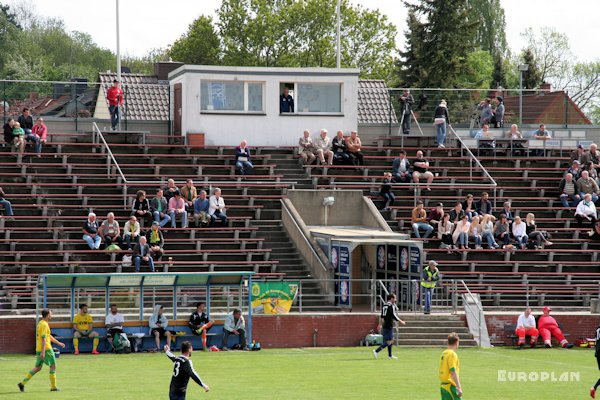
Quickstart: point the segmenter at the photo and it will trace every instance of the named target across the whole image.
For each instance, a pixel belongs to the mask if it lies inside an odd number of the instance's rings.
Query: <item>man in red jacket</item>
[[[551,308],[547,306],[543,308],[543,315],[540,316],[538,322],[538,327],[540,335],[541,335],[545,345],[547,348],[551,348],[551,336],[556,337],[559,342],[560,346],[564,348],[570,348],[574,346],[568,343],[559,327],[557,322],[550,314]]]
[[[123,103],[123,91],[119,87],[119,83],[116,79],[113,82],[113,87],[110,88],[107,94],[107,99],[109,103],[109,110],[111,118],[111,126],[113,131],[116,130],[118,123],[119,125],[121,114],[121,107]]]

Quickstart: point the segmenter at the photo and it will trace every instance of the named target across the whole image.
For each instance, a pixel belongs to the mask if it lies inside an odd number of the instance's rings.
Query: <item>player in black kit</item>
[[[387,301],[382,308],[380,320],[378,327],[378,331],[382,332],[383,336],[383,343],[377,349],[373,350],[373,354],[376,360],[379,352],[384,348],[388,346],[388,355],[390,359],[394,359],[398,358],[392,355],[392,349],[394,338],[393,330],[394,326],[394,321],[398,321],[400,324],[405,325],[405,322],[398,317],[396,313],[396,304],[395,306],[396,297],[394,293],[390,293],[387,297]]]
[[[204,383],[194,369],[193,364],[190,358],[193,350],[191,341],[184,341],[181,346],[181,355],[178,357],[171,353],[169,345],[165,345],[164,348],[166,354],[173,362],[173,373],[170,386],[169,395],[169,400],[185,400],[188,382],[191,377],[196,383],[204,388],[207,393],[210,389],[209,386]]]
[[[600,326],[598,326],[595,331],[595,356],[597,360],[598,367],[600,370]],[[590,396],[595,399],[596,391],[598,387],[599,385],[600,387],[600,379],[598,379],[598,380],[594,386],[590,390]]]

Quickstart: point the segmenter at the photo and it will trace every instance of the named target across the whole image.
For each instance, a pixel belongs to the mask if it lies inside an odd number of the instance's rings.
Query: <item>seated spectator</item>
[[[493,116],[493,113],[491,105],[491,99],[487,98],[486,98],[482,101],[481,101],[477,107],[477,110],[481,110],[482,112],[481,113],[480,120],[482,124],[487,124],[491,123],[491,120]]]
[[[363,155],[361,152],[361,148],[362,146],[360,138],[358,136],[357,131],[352,131],[350,137],[346,141],[347,151],[352,161],[353,165],[358,166],[363,165]]]
[[[168,210],[171,221],[171,228],[176,228],[176,219],[179,217],[181,221],[181,228],[187,228],[187,214],[185,202],[182,198],[180,192],[176,191],[174,196],[169,201],[168,206]]]
[[[150,250],[150,257],[154,260],[159,260],[163,257],[164,253],[163,247],[164,245],[164,240],[163,235],[158,222],[154,221],[151,227],[146,233],[146,242],[148,243]]]
[[[513,211],[511,209],[511,203],[507,201],[503,203],[503,209],[500,210],[499,214],[501,215],[505,214],[508,222],[511,226],[515,218],[513,215]]]
[[[193,184],[193,180],[188,178],[185,185],[180,190],[181,197],[184,201],[186,210],[193,211],[193,204],[197,197],[197,189]]]
[[[188,325],[191,331],[195,335],[200,335],[202,339],[203,344],[203,348],[206,352],[208,350],[207,345],[207,333],[210,329],[214,323],[214,320],[209,320],[207,313],[205,311],[206,306],[204,302],[199,302],[196,306],[196,311],[191,314],[190,316]]]
[[[578,226],[582,226],[585,221],[589,222],[591,227],[595,227],[594,226],[597,220],[597,211],[595,205],[592,201],[592,195],[588,193],[583,196],[583,200],[578,204],[575,213],[575,217],[578,223]]]
[[[551,348],[551,336],[554,336],[559,341],[559,345],[563,348],[571,348],[574,346],[568,343],[558,325],[558,323],[549,313],[553,310],[547,306],[543,308],[543,315],[539,316],[537,323],[539,332],[544,342],[545,348]]]
[[[99,343],[99,334],[93,330],[93,320],[90,314],[87,313],[89,308],[84,304],[80,306],[80,312],[73,318],[73,327],[74,331],[73,336],[74,355],[79,355],[79,338],[89,338],[93,339],[93,347],[92,354],[99,354],[97,347]]]
[[[482,236],[482,240],[486,239],[488,243],[488,248],[490,249],[500,247],[497,243],[494,238],[494,225],[495,217],[490,214],[484,214],[481,218],[481,224],[480,222]]]
[[[167,345],[171,343],[171,332],[165,329],[168,327],[168,321],[163,312],[163,305],[157,304],[154,308],[154,314],[150,317],[149,322],[150,336],[153,336],[155,339],[156,347],[156,351],[160,351],[160,338],[162,337],[166,338]]]
[[[168,203],[173,196],[174,198],[175,192],[179,191],[176,185],[174,180],[170,178],[167,182],[167,186],[163,189],[163,193],[165,198],[167,202]]]
[[[493,154],[493,150],[490,150],[495,148],[495,142],[493,132],[489,130],[489,125],[483,123],[481,131],[476,133],[475,138],[479,139],[478,145],[480,149],[483,149],[480,154]]]
[[[325,156],[327,156],[327,164],[331,166],[333,163],[333,158],[334,154],[331,150],[331,141],[327,135],[328,131],[325,129],[321,129],[320,136],[316,140],[314,144],[316,150],[316,154],[320,161],[322,165],[326,165]]]
[[[215,222],[217,217],[221,220],[221,224],[223,227],[227,226],[227,217],[225,213],[225,205],[223,197],[221,197],[221,188],[215,188],[212,196],[210,196],[209,203],[209,214],[211,217],[211,223]]]
[[[114,213],[110,212],[107,215],[107,219],[102,222],[99,229],[99,236],[104,239],[106,248],[108,248],[115,243],[121,249],[123,245],[123,241],[121,235],[119,224],[115,219]]]
[[[598,171],[597,169],[593,167],[593,163],[591,162],[590,162],[586,165],[582,165],[582,171],[584,170],[588,172],[589,173],[589,177],[595,181],[597,184],[598,182]]]
[[[114,349],[113,341],[116,336],[123,333],[124,317],[122,313],[118,313],[118,308],[116,304],[110,304],[110,311],[107,315],[105,319],[105,326],[107,330],[106,334],[108,341]]]
[[[458,202],[457,202],[454,207],[450,212],[450,221],[454,223],[455,224],[459,222],[462,217],[462,215],[466,215],[462,208],[462,203]],[[471,220],[471,218],[468,219]]]
[[[580,166],[580,165],[579,161],[573,161],[572,165],[567,171],[567,173],[570,173],[575,181],[576,181],[581,178],[581,174],[583,170]]]
[[[196,227],[208,227],[212,221],[209,212],[209,200],[207,197],[207,193],[205,190],[201,190],[199,196],[194,203],[194,212],[193,214]]]
[[[144,222],[152,223],[152,212],[151,214],[150,204],[146,196],[146,192],[142,190],[138,190],[136,194],[136,198],[133,202],[132,207],[132,215],[136,216],[137,220],[141,222],[141,225],[144,225]]]
[[[235,160],[236,166],[242,176],[249,174],[253,168],[251,161],[251,153],[246,141],[247,140],[243,140],[238,147],[235,148]]]
[[[506,139],[512,139],[508,146],[511,150],[518,149],[523,149],[523,145],[518,142],[514,142],[523,139],[523,135],[518,131],[518,126],[512,123],[510,131],[506,131],[505,136]],[[514,151],[512,154],[515,155],[519,154],[523,154],[523,150]]]
[[[5,212],[5,217],[10,217],[14,215],[13,212],[11,203],[7,200],[6,199],[6,194],[3,190],[1,186],[0,188],[0,205],[4,206]]]
[[[454,228],[454,224],[450,220],[450,213],[445,213],[442,219],[438,225],[437,236],[441,241],[440,248],[449,249],[453,247],[452,235]]]
[[[574,208],[578,204],[581,199],[577,191],[576,183],[573,179],[573,175],[571,173],[567,173],[564,179],[562,179],[559,185],[559,189],[560,197],[563,207],[568,208]]]
[[[147,264],[149,267],[151,272],[154,272],[154,261],[150,253],[150,248],[148,244],[145,236],[140,236],[139,241],[133,249],[133,254],[132,256],[136,270],[136,272],[140,272],[140,267],[142,263]]]
[[[586,166],[590,164],[590,162],[592,163],[594,168],[597,170],[600,168],[600,151],[598,151],[597,146],[595,143],[591,143],[589,151],[584,152],[583,158],[582,165],[586,165]]]
[[[482,249],[482,229],[479,220],[479,216],[474,216],[471,223],[468,234],[468,240],[473,242],[475,245],[475,249]]]
[[[468,242],[469,232],[471,224],[468,220],[468,218],[464,213],[459,222],[455,226],[453,234],[453,240],[454,244],[459,246],[459,249],[469,249]]]
[[[32,132],[33,124],[33,120],[31,115],[30,114],[30,109],[26,107],[23,111],[22,115],[18,117],[18,122],[23,130],[24,130],[25,134],[29,134]]]
[[[539,333],[540,332],[536,329],[536,325],[535,318],[531,314],[531,310],[528,306],[525,310],[525,312],[518,317],[515,334],[518,336],[518,343],[519,349],[523,348],[525,343],[525,339],[526,335],[530,335],[530,347],[535,348]]]
[[[580,178],[577,181],[577,190],[579,193],[580,198],[584,198],[584,195],[589,194],[591,195],[592,202],[594,203],[598,201],[598,197],[599,189],[598,184],[594,180],[589,177],[589,171],[583,171]]]
[[[476,206],[476,210],[478,214],[478,215],[491,214],[492,214],[492,204],[490,200],[489,201],[489,196],[487,192],[483,192],[481,196],[480,200],[477,201]]]
[[[14,126],[15,122],[13,118],[8,118],[6,123],[5,123],[3,127],[4,133],[4,139],[7,144],[12,145],[13,145],[14,133],[13,135]]]
[[[400,183],[410,183],[412,180],[412,176],[410,172],[410,168],[411,166],[409,161],[406,157],[406,153],[404,150],[400,150],[397,158],[393,162],[393,175],[395,182]]]
[[[517,241],[519,249],[524,249],[529,239],[528,235],[526,233],[526,225],[519,216],[516,216],[512,225],[512,232],[513,236]]]
[[[349,161],[350,157],[347,153],[346,141],[345,141],[342,130],[338,130],[336,137],[332,140],[332,149],[333,153],[334,161],[338,162],[342,164],[346,164]]]
[[[439,202],[441,203],[437,203],[435,208],[431,209],[428,215],[427,222],[431,225],[433,229],[432,234],[435,235],[437,234],[437,227],[439,223],[442,219],[444,214],[443,205],[443,203]]]
[[[33,137],[34,135],[34,140],[36,144],[36,150],[39,158],[42,151],[42,144],[46,143],[48,131],[46,125],[42,122],[44,121],[42,117],[36,119],[36,123],[33,127],[32,132]]]
[[[493,232],[494,238],[503,243],[502,248],[503,250],[510,242],[510,226],[507,220],[506,214],[501,214],[498,221],[495,223]]]
[[[14,127],[13,132],[14,140],[13,138],[13,143],[15,147],[15,150],[17,150],[22,153],[24,152],[25,142],[25,134],[24,130],[20,126],[19,122],[15,122],[13,126]]]
[[[536,250],[542,247],[542,243],[547,246],[554,244],[549,240],[550,238],[548,232],[544,231],[538,231],[535,221],[535,215],[532,213],[528,213],[526,217],[526,232],[529,239],[536,242],[535,248]]]
[[[232,313],[227,316],[224,323],[223,329],[222,350],[226,351],[230,349],[227,347],[229,335],[234,335],[239,336],[239,343],[243,350],[248,350],[246,342],[245,329],[245,322],[240,309],[235,309]]]
[[[587,232],[588,236],[590,236],[590,239],[597,241],[600,241],[600,221],[597,221],[592,230],[591,230]]]
[[[584,160],[584,150],[583,145],[579,144],[577,148],[571,153],[570,160],[569,164],[572,165],[575,160],[579,161],[580,165]]]
[[[423,208],[423,202],[419,200],[416,208],[412,210],[411,217],[411,222],[414,233],[416,238],[421,238],[419,231],[419,229],[425,230],[424,238],[428,238],[431,234],[433,230],[432,226],[426,222],[427,220],[427,216],[426,212]]]
[[[305,165],[310,165],[315,161],[316,157],[314,153],[314,147],[312,139],[310,136],[310,132],[307,128],[302,135],[304,136],[299,139],[299,146],[298,153],[302,160]]]
[[[431,191],[430,185],[434,179],[434,175],[428,170],[429,166],[429,162],[423,157],[423,152],[419,150],[416,154],[416,158],[413,163],[413,172],[412,177],[414,182],[418,184],[421,178],[425,178],[427,182],[427,186],[426,190]]]
[[[392,188],[391,184],[392,180],[392,174],[389,172],[384,173],[383,182],[381,186],[379,195],[385,200],[384,204],[383,211],[388,211],[390,207],[394,205],[395,197],[394,193],[392,192]]]
[[[470,221],[471,221],[473,217],[479,215],[476,211],[476,203],[472,194],[467,194],[466,198],[462,203],[462,209],[464,213],[468,216]]]
[[[124,234],[123,234],[126,246],[126,250],[133,249],[131,244],[132,240],[137,244],[140,238],[140,225],[135,216],[136,215],[132,215],[129,220],[125,223],[124,228]]]
[[[87,243],[91,250],[95,250],[99,249],[101,242],[101,237],[98,233],[99,228],[95,213],[89,213],[86,221],[83,226],[83,238]]]
[[[152,213],[154,221],[158,222],[161,228],[165,226],[171,219],[168,213],[168,203],[167,199],[163,196],[163,189],[159,188],[156,191],[156,197],[150,202],[150,206]]]
[[[551,137],[550,132],[546,130],[546,128],[544,124],[540,124],[538,130],[534,131],[533,136],[534,139],[540,140],[544,140],[551,139]],[[542,156],[544,153],[544,149],[537,149],[534,153],[536,153],[532,155]]]

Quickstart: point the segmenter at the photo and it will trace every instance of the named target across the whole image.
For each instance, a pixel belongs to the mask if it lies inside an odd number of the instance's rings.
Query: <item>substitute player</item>
[[[74,354],[77,355],[79,354],[78,344],[79,346],[79,338],[84,337],[93,338],[93,347],[92,354],[99,354],[97,348],[99,341],[99,334],[93,330],[93,320],[91,316],[87,313],[88,309],[87,305],[80,305],[80,313],[75,316],[73,322],[74,336],[73,338]]]
[[[193,350],[191,341],[184,341],[181,346],[181,356],[177,357],[171,353],[170,348],[168,344],[163,347],[166,354],[173,362],[173,373],[170,385],[169,398],[171,400],[185,400],[186,396],[187,387],[190,377],[199,385],[203,387],[206,392],[210,391],[210,387],[204,383],[193,368],[193,364],[190,358]]]
[[[454,332],[448,335],[448,348],[441,354],[439,364],[439,375],[441,383],[441,400],[460,400],[463,393],[459,379],[459,360],[456,351],[459,345],[459,336]]]
[[[595,331],[595,355],[597,362],[599,370],[600,368],[600,346],[599,348],[600,342],[600,326],[598,326]],[[598,380],[594,386],[590,390],[590,396],[595,399],[596,391],[598,387],[599,385],[600,387],[600,379],[598,379]]]
[[[204,302],[198,302],[197,305],[197,310],[191,314],[188,325],[194,335],[200,335],[202,340],[203,346],[203,350],[207,352],[207,333],[214,323],[214,321],[209,319],[207,313],[204,312],[206,306]]]
[[[51,343],[55,343],[64,348],[65,344],[54,338],[51,334],[50,328],[48,323],[52,315],[51,310],[44,309],[41,314],[43,319],[38,324],[36,328],[36,362],[35,366],[27,375],[23,381],[18,383],[18,386],[21,392],[24,392],[25,386],[34,375],[41,370],[44,364],[48,365],[50,369],[50,373],[51,391],[61,391],[57,388],[56,381],[56,362],[54,352]]]
[[[394,321],[398,321],[400,324],[405,325],[404,321],[400,319],[396,313],[397,308],[395,303],[396,299],[396,295],[393,292],[387,295],[387,301],[384,305],[381,313],[380,322],[377,329],[381,332],[382,331],[384,341],[377,349],[373,350],[374,358],[378,359],[378,354],[383,348],[388,347],[388,355],[390,359],[396,359],[398,358],[392,355],[392,348],[394,340],[394,335],[393,331],[394,327]]]

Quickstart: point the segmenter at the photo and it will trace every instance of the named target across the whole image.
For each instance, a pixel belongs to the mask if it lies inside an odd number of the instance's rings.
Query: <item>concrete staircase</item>
[[[406,347],[442,347],[447,345],[447,337],[449,333],[455,332],[460,336],[460,347],[476,347],[477,345],[464,321],[458,315],[446,314],[432,314],[428,315],[418,314],[406,314],[399,317],[406,322],[406,326],[399,326],[395,328],[396,345]]]

